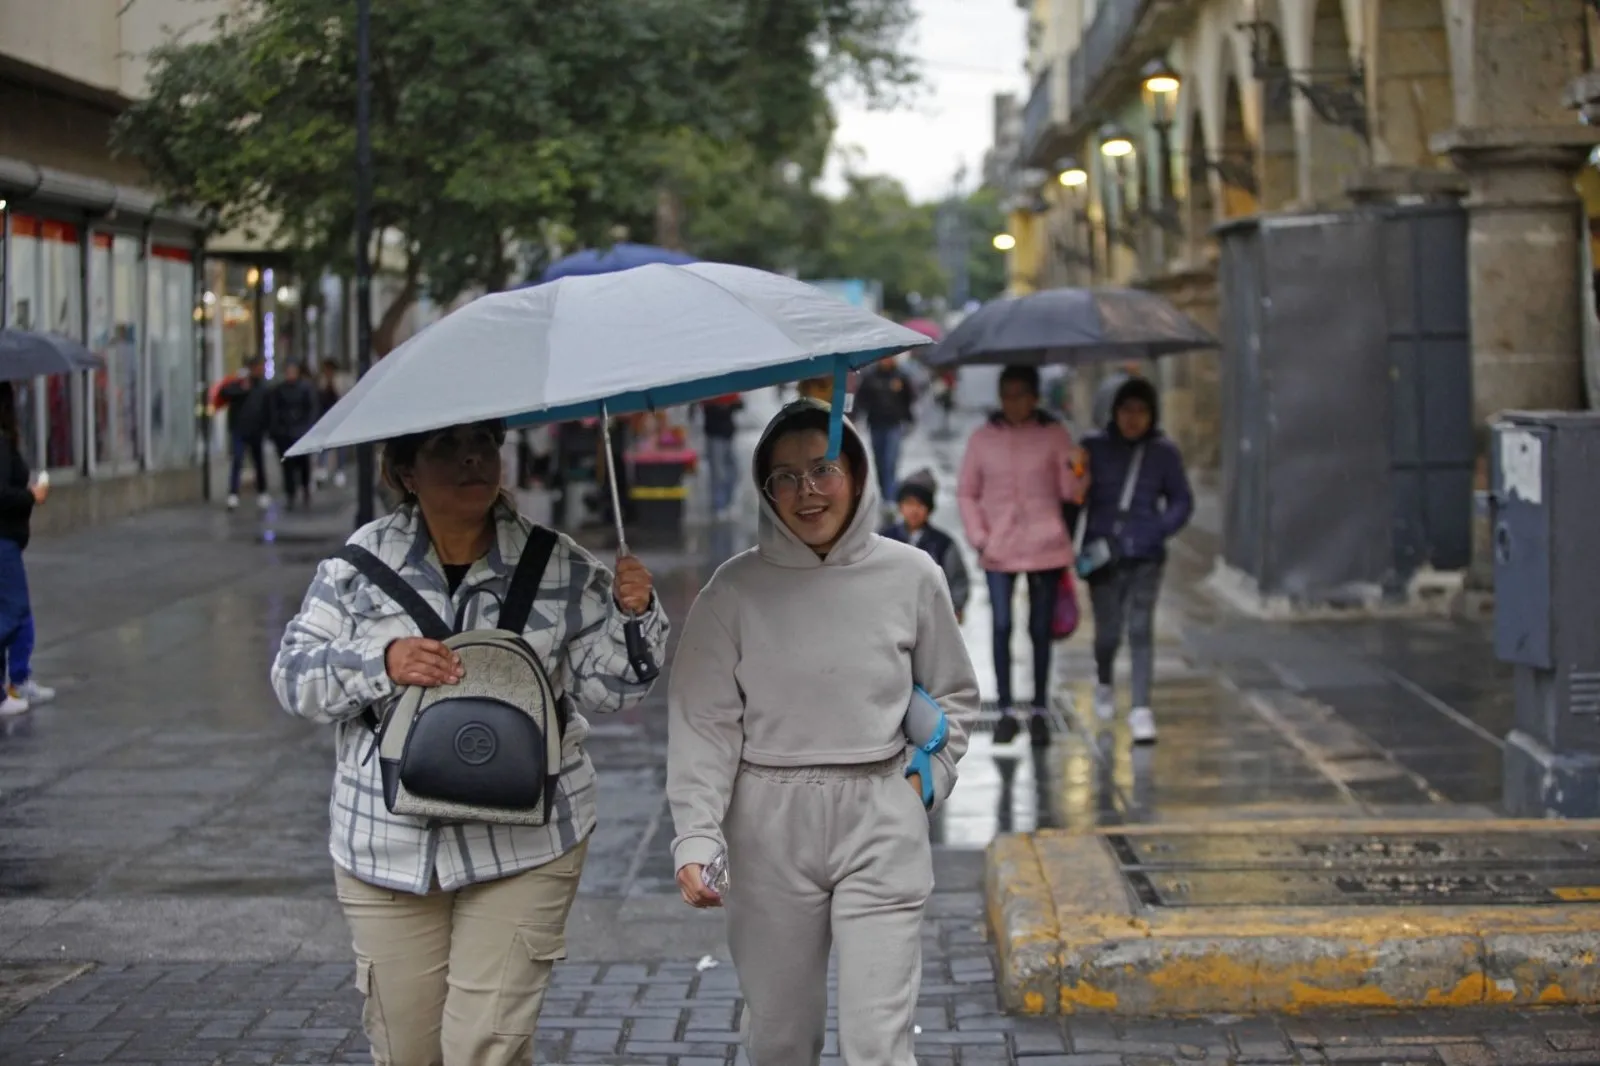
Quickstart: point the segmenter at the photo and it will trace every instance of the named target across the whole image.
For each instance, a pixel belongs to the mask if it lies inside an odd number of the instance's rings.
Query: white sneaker
[[[271,504],[271,498],[269,494],[264,493],[259,495],[257,500],[258,508],[262,510],[268,509]]]
[[[1093,700],[1094,713],[1101,722],[1109,722],[1113,720],[1116,712],[1114,687],[1110,685],[1096,684]]]
[[[30,709],[28,701],[20,696],[8,691],[6,697],[0,703],[0,716],[14,716],[27,713]]]
[[[56,690],[39,684],[36,680],[30,678],[27,682],[11,687],[10,694],[19,697],[31,706],[51,702],[56,696]]]
[[[1157,732],[1155,720],[1151,709],[1147,707],[1136,707],[1129,714],[1129,727],[1133,742],[1137,744],[1147,744],[1154,743],[1157,738]]]
[[[230,494],[227,498],[227,506],[229,510],[236,510],[240,505],[240,497],[236,494]]]

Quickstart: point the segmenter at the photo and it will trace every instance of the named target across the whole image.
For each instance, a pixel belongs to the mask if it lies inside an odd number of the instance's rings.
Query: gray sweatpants
[[[1154,616],[1165,564],[1157,560],[1125,560],[1105,567],[1089,579],[1095,631],[1094,650],[1099,684],[1113,684],[1115,660],[1125,628],[1131,653],[1131,707],[1149,707],[1153,670]]]
[[[751,1066],[815,1066],[822,1056],[827,1016],[827,982],[830,948],[837,943],[840,1052],[847,1066],[914,1066],[913,1020],[920,987],[922,917],[933,883],[928,816],[903,774],[903,757],[859,767],[766,768],[745,764],[738,775],[724,829],[728,840],[729,888],[725,901],[731,949],[745,1003],[742,1030]]]

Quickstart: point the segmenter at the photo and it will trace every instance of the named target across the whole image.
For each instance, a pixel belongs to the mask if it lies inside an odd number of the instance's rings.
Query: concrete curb
[[[1457,834],[1600,831],[1600,823],[1502,822],[1487,824],[1351,821],[1196,826],[1124,826],[1086,833],[1044,832],[1000,838],[988,850],[988,913],[999,958],[1001,1000],[1006,1010],[1026,1014],[1174,1015],[1265,1012],[1294,1014],[1325,1009],[1489,1006],[1600,1003],[1600,887],[1574,886],[1570,903],[1484,906],[1398,906],[1146,907],[1133,899],[1105,835],[1184,832],[1313,833],[1387,832]]]

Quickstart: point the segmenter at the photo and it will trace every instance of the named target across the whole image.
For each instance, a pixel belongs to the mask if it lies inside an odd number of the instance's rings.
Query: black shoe
[[[1030,717],[1029,730],[1031,745],[1036,748],[1042,748],[1049,747],[1052,741],[1052,731],[1043,711],[1035,710]]]
[[[994,730],[994,744],[999,745],[1007,745],[1014,741],[1020,733],[1020,727],[1014,715],[1009,712],[1003,712],[1001,719],[996,724]]]

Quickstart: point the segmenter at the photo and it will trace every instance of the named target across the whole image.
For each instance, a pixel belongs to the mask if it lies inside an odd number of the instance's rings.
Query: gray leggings
[[[1131,702],[1133,707],[1149,707],[1153,669],[1154,613],[1165,565],[1159,560],[1123,560],[1106,566],[1089,579],[1095,630],[1094,649],[1098,681],[1108,686],[1113,682],[1115,661],[1125,626],[1131,653]]]

